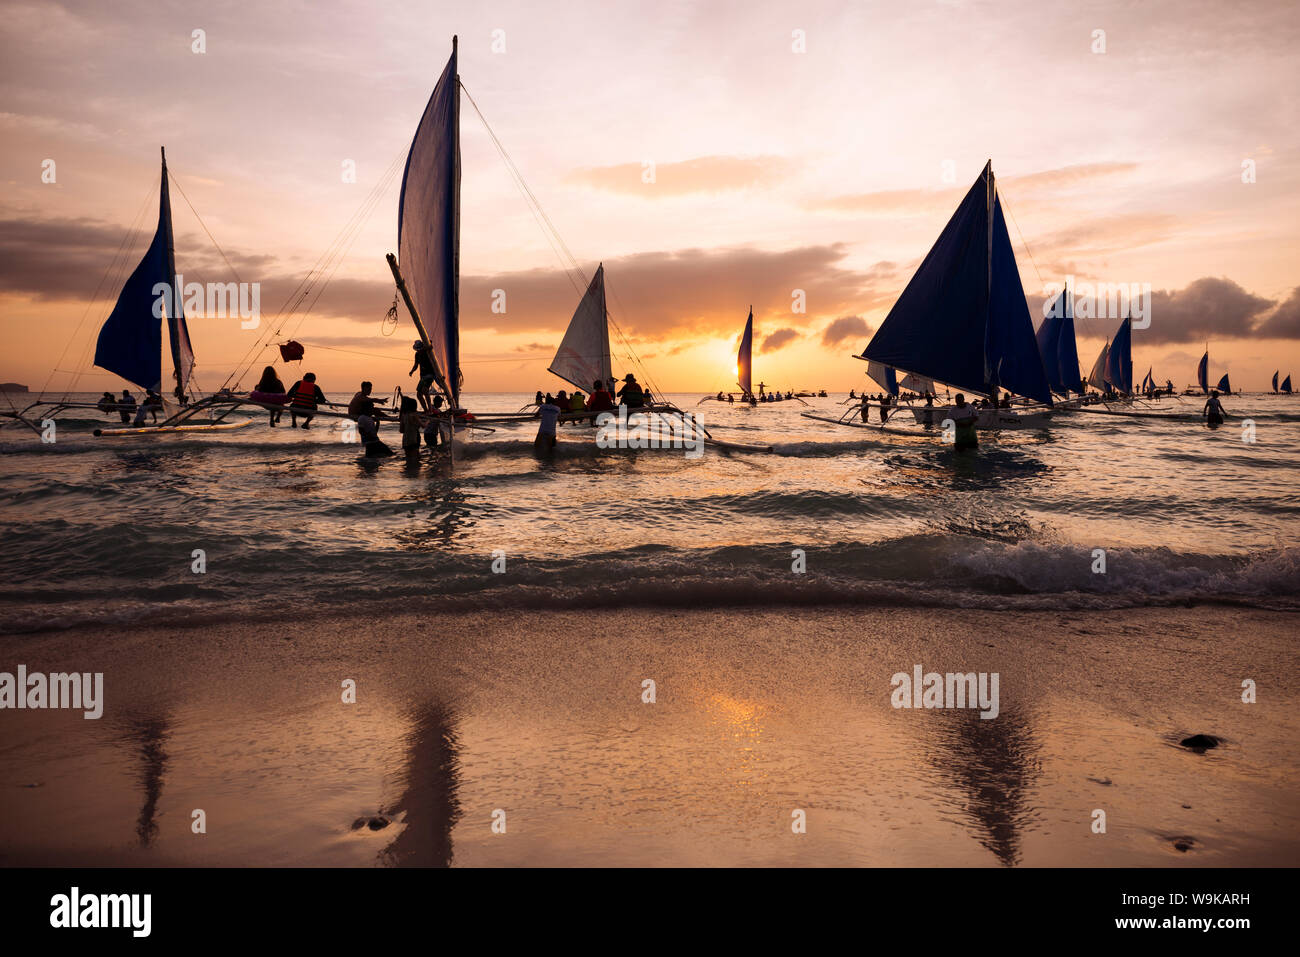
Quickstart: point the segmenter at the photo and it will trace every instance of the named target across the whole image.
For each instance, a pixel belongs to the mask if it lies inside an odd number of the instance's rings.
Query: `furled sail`
[[[421,337],[429,343],[436,366],[435,378],[453,407],[458,407],[461,382],[459,346],[459,214],[460,174],[459,129],[459,87],[456,44],[454,39],[452,54],[428,102],[408,154],[399,203],[398,234],[398,257],[404,280],[419,317]]]
[[[1198,365],[1197,377],[1199,385],[1203,393],[1208,393],[1208,348]]]
[[[1105,377],[1118,392],[1127,394],[1132,392],[1131,323],[1131,318],[1126,318],[1121,324],[1111,342],[1107,357]]]
[[[751,306],[737,357],[737,383],[742,392],[747,395],[752,394],[751,378],[752,360],[752,336],[753,318]]]
[[[991,395],[1000,388],[1050,404],[1051,394],[1005,222],[990,162],[982,171],[861,356],[980,395]]]
[[[1109,389],[1109,384],[1106,378],[1107,363],[1110,345],[1108,341],[1101,351],[1088,376],[1087,383],[1097,389],[1104,392]]]
[[[94,364],[118,375],[144,389],[161,390],[162,366],[162,345],[161,320],[166,312],[176,372],[186,381],[193,364],[193,356],[181,311],[180,290],[175,288],[175,268],[167,170],[163,154],[158,227],[148,250],[122,288],[114,308],[101,328],[97,341]],[[171,292],[161,296],[154,289],[161,284]]]
[[[601,263],[572,317],[549,370],[582,390],[590,390],[598,379],[603,384],[612,378],[612,361],[609,338],[603,268]]]

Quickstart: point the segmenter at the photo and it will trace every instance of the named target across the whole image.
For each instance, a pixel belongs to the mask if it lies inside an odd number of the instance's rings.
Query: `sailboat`
[[[1035,335],[1051,392],[1067,399],[1071,392],[1082,394],[1084,385],[1080,377],[1072,303],[1068,289],[1063,289],[1059,297],[1050,310]]]
[[[583,391],[591,390],[594,383],[607,384],[613,377],[606,302],[603,263],[600,263],[571,320],[548,370]]]
[[[1283,381],[1280,386],[1280,392],[1284,394],[1292,394],[1292,388],[1291,377],[1289,374]]]
[[[1131,318],[1125,318],[1111,341],[1106,354],[1106,365],[1105,378],[1115,391],[1123,395],[1130,395],[1132,391],[1131,323]]]
[[[1053,401],[1009,237],[990,160],[984,168],[862,354],[861,359],[941,383],[971,395],[997,399],[1002,389],[1049,407]],[[993,408],[981,410],[978,426],[982,428],[1043,427],[1050,411],[1022,412]],[[918,407],[913,410],[917,420],[942,415],[944,410]]]
[[[1216,388],[1219,393],[1225,395],[1230,395],[1232,392],[1229,378],[1229,374],[1225,373],[1218,382]]]
[[[460,155],[459,103],[460,87],[457,65],[457,37],[452,38],[452,53],[428,101],[408,153],[399,200],[398,219],[398,257],[390,253],[386,257],[399,292],[433,363],[434,380],[448,403],[448,411],[440,416],[450,426],[454,416],[462,412],[459,401],[463,377],[460,370],[459,329]]]
[[[1110,390],[1111,384],[1107,378],[1107,374],[1110,345],[1109,339],[1100,352],[1087,378],[1087,384],[1104,393]]]
[[[125,283],[112,310],[100,329],[93,364],[162,397],[162,322],[166,320],[174,386],[168,390],[182,411],[162,398],[163,424],[93,430],[96,436],[146,434],[164,432],[229,430],[247,426],[252,420],[194,422],[186,409],[195,359],[183,308],[183,298],[176,267],[165,147],[161,149],[161,177],[159,218],[155,234],[144,256]]]
[[[740,343],[737,356],[737,383],[743,401],[753,404],[755,400],[752,388],[752,355],[753,317],[751,305]]]

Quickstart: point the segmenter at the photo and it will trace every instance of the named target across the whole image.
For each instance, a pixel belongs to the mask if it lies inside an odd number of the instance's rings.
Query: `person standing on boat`
[[[326,403],[327,399],[316,383],[315,373],[308,372],[287,391],[290,398],[291,427],[298,428],[297,419],[298,415],[304,415],[303,429],[308,428],[319,403]]]
[[[958,393],[955,397],[955,405],[947,417],[952,419],[955,427],[954,444],[954,449],[971,449],[979,447],[976,431],[976,423],[978,419],[978,412],[973,406],[966,403],[964,394]]]
[[[1208,425],[1215,426],[1222,424],[1225,420],[1226,414],[1219,399],[1219,394],[1217,390],[1212,390],[1206,402],[1202,413],[1205,420]]]
[[[413,375],[418,369],[420,373],[417,388],[417,395],[421,407],[426,411],[431,411],[430,391],[435,378],[435,369],[429,345],[422,340],[416,340],[413,344],[415,357],[412,369],[408,372],[408,376]]]
[[[117,404],[120,417],[122,423],[129,424],[136,409],[136,402],[130,391],[124,389],[121,398]]]
[[[283,404],[285,400],[285,389],[273,366],[268,365],[264,370],[254,392],[250,394],[250,398],[262,402]],[[274,408],[269,410],[269,424],[273,427],[279,424],[283,412],[283,408]]]
[[[550,453],[556,448],[556,428],[559,417],[562,411],[561,407],[553,402],[548,401],[539,408],[540,425],[534,444],[535,451],[539,454]]]

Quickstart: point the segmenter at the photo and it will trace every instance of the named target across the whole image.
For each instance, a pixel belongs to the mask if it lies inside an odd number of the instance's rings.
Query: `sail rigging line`
[[[309,314],[371,216],[390,188],[397,171],[403,163],[406,151],[402,149],[329,244],[284,300],[274,318],[256,338],[221,388],[228,388],[234,383],[235,388],[273,341],[281,336],[286,325],[293,320],[324,274],[324,282],[316,296],[302,313],[290,335],[294,335]]]
[[[347,237],[352,234],[353,241],[387,192],[401,160],[400,153],[329,245],[284,301],[275,318],[249,348],[245,358],[228,379],[226,385],[233,379],[237,387],[240,380],[252,367],[263,352],[273,344],[272,340],[281,336],[286,325],[295,317],[327,268],[326,287],[340,263],[344,243],[351,247]],[[319,298],[319,294],[299,317],[290,335],[295,334]]]
[[[107,285],[109,289],[117,288],[130,263],[129,251],[133,249],[140,233],[144,228],[144,221],[152,202],[156,200],[159,190],[158,182],[151,182],[136,214],[129,222],[117,251],[106,267],[72,334],[65,342],[63,350],[41,388],[40,396],[46,392],[55,373],[59,371],[71,372],[59,369],[80,333],[91,311],[99,301],[101,290]],[[91,365],[90,359],[93,353],[94,343],[93,337],[81,352],[79,365],[83,371],[72,372],[73,378],[63,393],[60,401],[67,402],[82,375],[90,374],[86,371]]]
[[[509,174],[519,190],[576,293],[580,296],[585,293],[587,279],[578,261],[503,145],[462,80],[460,88],[484,127],[507,168]],[[606,304],[606,319],[630,354],[625,356],[641,374],[654,396],[663,394],[617,322]],[[621,314],[627,314],[616,289],[612,287],[607,273],[605,281],[607,294],[612,295]]]

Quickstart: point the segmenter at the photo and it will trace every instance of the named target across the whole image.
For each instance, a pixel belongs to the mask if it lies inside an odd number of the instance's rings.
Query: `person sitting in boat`
[[[555,397],[555,404],[561,408],[565,412],[569,411],[571,400],[566,390],[560,390]]]
[[[319,403],[328,402],[325,396],[316,383],[316,375],[309,371],[287,391],[290,398],[291,427],[298,428],[297,419],[300,414],[304,417],[302,428],[307,430]]]
[[[153,423],[157,423],[157,412],[163,408],[163,402],[161,395],[150,389],[146,389],[146,394],[139,408],[135,418],[134,425],[143,426],[146,415],[151,415]]]
[[[1208,425],[1217,426],[1224,422],[1226,414],[1219,399],[1219,394],[1217,390],[1211,390],[1202,412],[1203,417]]]
[[[544,401],[543,391],[538,390],[535,395],[534,404],[540,406]]]
[[[129,424],[136,409],[136,402],[130,391],[124,389],[121,397],[117,403],[117,407],[120,417],[122,423]]]
[[[547,402],[540,407],[539,412],[540,419],[539,430],[535,439],[534,449],[539,454],[550,453],[556,448],[556,426],[560,415],[562,411],[561,407],[553,402]]]
[[[364,445],[364,456],[368,458],[390,457],[395,453],[378,437],[378,423],[370,414],[362,413],[356,419],[358,432],[361,440]]]
[[[596,425],[596,417],[602,412],[614,412],[614,394],[606,388],[604,383],[597,379],[591,386],[591,396],[587,401],[587,411],[593,413],[591,420],[592,425]]]
[[[644,405],[645,395],[641,387],[637,382],[634,375],[630,373],[623,378],[624,386],[618,391],[617,395],[621,402],[629,408],[639,408]]]
[[[974,406],[966,403],[964,394],[958,393],[955,397],[955,403],[948,416],[953,422],[955,427],[954,444],[954,449],[966,449],[979,447],[976,431],[976,424],[978,420],[978,412]]]
[[[418,368],[420,375],[417,386],[417,395],[421,407],[426,411],[431,411],[430,390],[434,382],[435,376],[435,369],[429,345],[422,340],[417,340],[412,344],[415,356],[412,368],[408,373],[408,377],[414,374]]]
[[[1003,397],[1000,404],[1000,408],[1010,408],[1012,401],[1012,393],[1008,390]]]
[[[260,402],[282,406],[286,400],[285,389],[273,366],[268,365],[264,370],[256,387],[250,394],[250,399]],[[270,420],[269,424],[273,427],[279,423],[283,412],[282,408],[269,409]]]
[[[575,389],[568,406],[568,411],[573,412],[586,412],[588,409],[587,401],[583,393],[579,390]],[[581,424],[585,419],[574,419],[574,424]]]
[[[371,415],[377,422],[382,421],[384,417],[381,410],[377,408],[378,403],[387,401],[384,399],[374,399],[371,394],[373,389],[373,383],[364,380],[360,385],[360,389],[351,400],[348,407],[348,415],[355,420],[362,414]]]
[[[112,412],[116,411],[117,401],[110,391],[105,391],[96,406],[100,411],[111,414]]]

